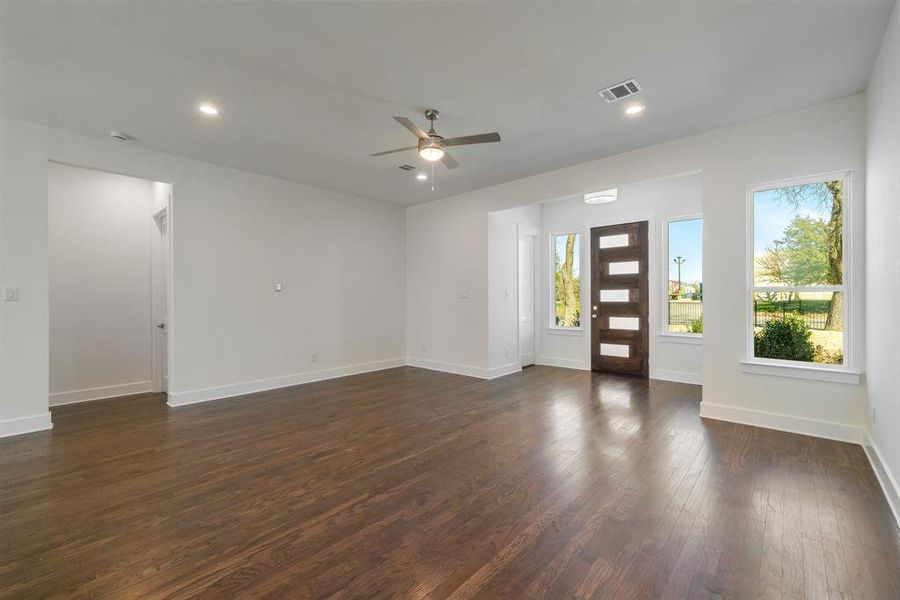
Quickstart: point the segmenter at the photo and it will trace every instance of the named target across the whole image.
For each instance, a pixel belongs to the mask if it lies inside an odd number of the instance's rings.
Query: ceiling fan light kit
[[[445,155],[445,151],[440,141],[433,138],[429,140],[420,140],[418,152],[421,157],[426,160],[431,162],[439,160]]]
[[[454,169],[460,165],[446,151],[446,147],[485,143],[500,142],[501,138],[497,132],[452,138],[445,138],[435,132],[434,123],[439,117],[439,111],[435,109],[427,109],[424,115],[431,125],[426,133],[408,118],[399,116],[393,117],[396,121],[417,137],[417,145],[376,153],[370,156],[378,156],[411,150],[415,149],[424,160],[431,162],[441,161],[449,169]]]

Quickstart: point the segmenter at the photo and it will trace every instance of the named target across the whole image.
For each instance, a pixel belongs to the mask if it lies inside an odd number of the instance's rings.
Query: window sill
[[[861,372],[840,369],[831,369],[822,367],[780,364],[751,361],[741,361],[741,369],[744,373],[753,374],[795,378],[808,380],[855,385],[860,384]]]
[[[667,343],[698,345],[702,345],[702,335],[696,334],[682,334],[665,332],[667,333],[660,333],[659,338],[660,342]]]
[[[578,337],[582,336],[583,329],[579,327],[580,328],[567,328],[551,327],[547,327],[546,332],[550,335],[570,336],[574,336]]]

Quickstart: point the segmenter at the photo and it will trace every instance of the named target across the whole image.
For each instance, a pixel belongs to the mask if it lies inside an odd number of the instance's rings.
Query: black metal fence
[[[796,314],[800,316],[808,328],[814,330],[824,330],[827,322],[828,314],[826,313],[799,312],[798,310],[792,310],[785,306],[781,306],[782,310],[759,310],[755,304],[754,309],[754,327],[762,327],[769,321],[783,318],[787,314]]]
[[[771,320],[783,318],[786,314],[798,314],[803,320],[807,327],[814,330],[824,330],[827,322],[828,311],[807,312],[803,302],[795,301],[792,302],[764,303],[754,303],[754,327],[761,327]],[[698,301],[678,300],[668,300],[668,325],[689,327],[696,320],[702,316],[702,302]],[[809,301],[810,306],[815,303]]]
[[[669,325],[678,326],[690,326],[692,322],[698,319],[702,316],[702,302],[698,301],[674,300],[669,300],[668,307]]]

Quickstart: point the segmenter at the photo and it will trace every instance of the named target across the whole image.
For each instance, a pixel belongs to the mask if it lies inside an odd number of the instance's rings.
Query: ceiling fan
[[[428,132],[424,131],[408,118],[394,115],[394,119],[418,138],[417,145],[371,154],[371,156],[379,156],[416,149],[419,155],[424,159],[432,162],[440,160],[448,169],[454,169],[460,165],[446,152],[446,147],[497,142],[501,141],[499,133],[495,132],[451,138],[445,138],[434,131],[434,122],[439,118],[439,111],[435,109],[427,109],[424,114],[430,125]]]

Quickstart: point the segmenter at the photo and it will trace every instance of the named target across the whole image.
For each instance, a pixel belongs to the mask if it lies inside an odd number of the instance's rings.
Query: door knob
[[[160,329],[165,329],[166,326],[165,323],[161,323],[156,325],[156,327]]]
[[[592,313],[591,318],[594,319],[598,318],[598,315],[596,313]]]

